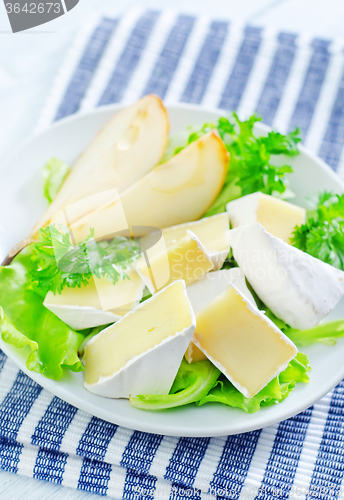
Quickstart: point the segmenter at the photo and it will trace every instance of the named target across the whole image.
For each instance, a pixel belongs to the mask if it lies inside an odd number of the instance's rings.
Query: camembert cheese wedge
[[[229,219],[227,213],[221,213],[210,217],[204,218],[195,222],[190,222],[162,229],[162,234],[167,245],[177,242],[187,236],[188,230],[193,232],[202,244],[213,263],[215,271],[221,268],[229,252],[229,243],[226,234],[229,229]],[[145,244],[148,248],[152,240],[156,239],[156,231],[145,237],[141,238],[141,242]]]
[[[277,198],[260,192],[257,192],[230,202],[225,206],[232,226],[234,228],[244,225],[249,225],[258,222],[270,233],[274,236],[280,238],[288,244],[295,227],[303,224],[306,219],[306,209],[292,204]]]
[[[168,286],[127,314],[115,324],[107,328],[91,339],[86,346],[83,360],[85,368],[85,388],[95,394],[110,398],[127,398],[131,395],[147,394],[168,395],[184,354],[195,330],[195,317],[189,300],[187,296],[185,284],[181,279]]]
[[[273,236],[264,229],[258,222],[249,226],[243,226],[228,231],[229,242],[233,250],[234,257],[252,287],[259,297],[276,316],[284,321],[293,328],[302,330],[314,327],[334,308],[344,294],[344,272],[311,256]]]
[[[93,277],[88,285],[80,288],[66,288],[62,290],[61,294],[54,294],[50,291],[45,298],[44,305],[70,327],[76,330],[81,330],[111,323],[117,321],[129,311],[138,305],[142,298],[145,285],[135,270],[131,269],[126,271],[129,279],[120,280],[114,285],[105,278],[100,279]]]
[[[187,293],[195,314],[199,314],[209,303],[224,292],[230,283],[235,284],[236,288],[253,304],[255,304],[254,299],[246,285],[244,274],[239,267],[230,269],[217,271],[209,273],[201,280],[199,280],[187,286]],[[199,361],[207,359],[204,353],[191,341],[185,354],[185,358],[190,364]]]
[[[175,280],[183,279],[187,285],[192,282],[203,278],[205,274],[213,269],[213,264],[210,257],[197,237],[191,231],[187,231],[187,235],[176,242],[172,242],[162,250],[157,246],[158,250],[150,255],[148,265],[144,256],[138,260],[136,267],[137,271],[148,288],[152,295]]]
[[[229,284],[224,292],[207,305],[196,317],[197,327],[192,341],[204,352],[207,357],[233,384],[245,397],[252,397],[260,391],[266,384],[280,373],[297,354],[297,347],[261,312],[233,285]]]

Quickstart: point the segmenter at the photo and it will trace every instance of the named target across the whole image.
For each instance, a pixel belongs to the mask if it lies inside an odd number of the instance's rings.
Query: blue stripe
[[[210,438],[187,438],[184,437],[180,438],[171,458],[165,473],[164,478],[171,481],[184,484],[188,486],[192,486],[194,482],[197,472],[202,461],[208,446]]]
[[[108,486],[107,486],[109,481],[112,468],[110,464],[103,462],[95,461],[97,460],[84,459],[82,465],[78,483],[78,489],[98,494],[104,496],[107,494]]]
[[[278,43],[266,82],[257,105],[256,110],[257,115],[262,117],[264,123],[271,125],[273,121],[286,85],[295,56],[297,47],[295,42],[297,37],[293,34],[287,33],[280,33],[278,36]]]
[[[339,493],[344,473],[344,435],[343,431],[344,415],[344,380],[335,389],[332,398],[323,434],[309,489],[309,495],[307,495],[307,500],[315,498],[322,500],[327,500],[330,498],[337,498]]]
[[[215,21],[211,23],[209,31],[200,52],[191,76],[187,84],[180,101],[191,103],[201,103],[207,88],[215,66],[218,60],[221,50],[223,44],[228,32],[228,22]]]
[[[273,500],[274,498],[285,499],[289,498],[290,491],[293,484],[300,457],[306,434],[312,413],[311,407],[304,412],[290,419],[280,423],[277,431],[272,449],[256,500]]]
[[[18,465],[23,447],[23,445],[18,443],[14,441],[9,441],[0,437],[0,468],[3,470],[14,473],[17,473],[18,469]]]
[[[249,26],[245,28],[245,35],[238,53],[234,66],[224,90],[218,106],[220,108],[230,110],[236,110],[240,103],[243,94],[248,82],[262,39],[261,33],[262,29]]]
[[[120,465],[128,469],[125,482],[124,491],[128,493],[132,490],[133,484],[137,486],[137,482],[141,473],[148,474],[151,465],[157,450],[162,440],[163,436],[159,435],[143,433],[136,430],[131,437],[126,447],[121,460]],[[151,491],[154,491],[155,485],[154,481],[149,480]],[[130,469],[135,469],[139,473],[134,475]]]
[[[99,105],[103,105],[118,102],[122,99],[126,89],[143,53],[152,30],[159,16],[159,12],[153,11],[147,11],[139,20],[130,36],[127,44],[121,55],[107,86],[99,102]]]
[[[77,454],[90,459],[103,460],[110,442],[114,435],[118,427],[118,426],[95,417],[92,417],[78,445],[76,452]]]
[[[117,19],[104,18],[95,30],[90,38],[88,43],[77,67],[71,79],[55,117],[55,120],[58,120],[69,115],[76,113],[80,108],[81,102],[93,78],[95,72],[118,23]]]
[[[171,31],[166,42],[144,91],[142,95],[145,95],[153,93],[158,95],[163,99],[165,96],[177,68],[186,45],[186,43],[193,28],[195,21],[195,16],[179,15],[174,26]]]
[[[224,492],[229,491],[231,500],[238,500],[249,469],[257,444],[261,430],[257,430],[249,433],[229,436],[226,441],[223,452],[213,479],[210,484],[210,492],[215,492],[222,496],[220,491]]]
[[[130,492],[135,491],[142,482],[142,473],[147,475],[154,458],[156,452],[159,447],[162,440],[162,436],[158,434],[147,434],[139,431],[135,431],[125,449],[120,464],[123,467],[127,468],[127,474],[125,479],[124,488],[125,495],[129,495],[128,498],[130,497]],[[156,478],[149,478],[144,480],[147,487],[149,483],[149,491],[145,497],[146,498],[153,498],[155,488]],[[133,473],[131,469],[135,469],[139,473]]]
[[[36,460],[35,466],[33,472],[33,477],[37,479],[49,481],[54,483],[61,484],[63,479],[63,475],[68,456],[67,454],[54,451],[40,449],[37,455]]]
[[[156,452],[162,440],[163,436],[159,435],[143,433],[138,431],[135,431],[129,441],[123,454],[120,464],[122,467],[135,469],[143,473],[149,473],[149,469],[154,458]]]
[[[123,500],[153,500],[156,487],[157,478],[151,475],[141,474],[131,470],[127,471],[126,481],[123,490]],[[167,492],[163,492],[165,493],[160,497],[164,498],[164,494]],[[158,494],[158,499],[160,496]]]
[[[4,352],[0,350],[0,372],[1,372],[7,359],[7,356],[3,353]]]
[[[31,444],[38,446],[43,446],[46,448],[57,451],[59,450],[64,436],[77,411],[78,410],[74,407],[56,397],[54,397],[42,418],[37,425],[31,439]]]
[[[316,39],[312,41],[313,53],[302,87],[294,112],[289,125],[289,130],[293,130],[297,127],[301,127],[303,139],[306,137],[311,123],[316,106],[329,64],[330,58],[329,48],[330,42],[325,40]]]
[[[42,390],[42,387],[37,384],[22,372],[19,372],[13,385],[0,407],[0,435],[6,438],[15,440],[17,436],[19,429],[32,406]]]
[[[320,157],[335,170],[337,169],[343,148],[344,142],[344,73],[340,84],[327,128],[319,153]]]

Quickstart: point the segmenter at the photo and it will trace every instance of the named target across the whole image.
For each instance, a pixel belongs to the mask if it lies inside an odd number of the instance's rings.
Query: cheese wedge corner
[[[255,223],[251,225],[234,228],[228,232],[228,239],[233,251],[233,255],[252,287],[259,297],[276,316],[284,321],[293,328],[302,330],[314,327],[328,314],[332,311],[344,294],[344,272],[286,243],[280,239],[267,232],[261,224]]]
[[[61,319],[62,321],[75,330],[81,330],[107,324],[114,323],[139,304],[143,296],[145,285],[135,270],[131,269],[126,271],[129,279],[120,280],[114,285],[105,278],[99,279],[95,277],[91,279],[89,284],[80,288],[66,288],[62,290],[61,294],[54,295],[53,292],[49,292],[46,297],[43,305]]]
[[[177,242],[186,236],[188,231],[194,233],[201,243],[212,261],[214,266],[214,271],[221,268],[229,252],[229,244],[226,235],[229,229],[229,219],[228,214],[224,212],[192,222],[189,222],[162,229],[162,234],[167,245]],[[149,247],[149,243],[156,238],[156,232],[154,232],[140,239]]]
[[[127,398],[142,394],[168,395],[186,349],[191,339],[195,329],[195,317],[186,292],[184,280],[177,280],[141,304],[134,310],[128,313],[118,322],[102,331],[87,343],[83,359],[85,368],[85,388],[95,394],[110,398]]]
[[[305,209],[275,197],[260,192],[256,192],[230,202],[226,205],[226,209],[233,228],[258,222],[270,233],[276,237],[280,238],[288,244],[295,227],[304,224],[306,217],[306,211]]]
[[[184,280],[187,285],[192,282],[203,278],[205,274],[213,269],[213,265],[212,260],[199,240],[194,233],[188,230],[186,236],[175,242],[173,241],[162,250],[159,248],[157,252],[151,254],[148,266],[144,257],[140,258],[136,266],[137,271],[148,288],[152,295],[174,281],[180,279]]]
[[[230,283],[234,284],[248,300],[255,304],[254,299],[246,285],[244,274],[239,267],[230,269],[226,269],[209,273],[205,275],[203,279],[194,282],[187,286],[187,293],[194,311],[197,316],[209,303],[224,292]],[[185,354],[185,357],[189,364],[199,361],[207,359],[206,355],[191,341]]]
[[[286,368],[290,360],[296,356],[297,348],[270,320],[249,301],[242,294],[234,285],[229,284],[224,292],[215,299],[196,316],[197,324],[193,340],[197,347],[205,353],[208,358],[233,384],[245,397],[253,397],[275,377]]]

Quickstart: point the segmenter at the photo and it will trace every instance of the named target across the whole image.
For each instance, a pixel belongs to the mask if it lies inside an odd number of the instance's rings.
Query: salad
[[[272,131],[263,137],[254,137],[256,115],[242,122],[235,113],[198,128],[193,127],[169,138],[168,113],[156,96],[147,96],[116,115],[94,139],[72,167],[55,157],[43,167],[44,194],[50,206],[26,240],[17,245],[0,268],[0,327],[2,340],[18,348],[30,347],[27,368],[55,380],[61,380],[65,371],[83,372],[85,389],[102,397],[129,399],[131,405],[144,410],[161,410],[193,403],[199,406],[214,402],[252,412],[283,401],[297,384],[309,382],[310,363],[301,348],[314,342],[331,344],[344,335],[344,319],[326,323],[326,317],[344,295],[344,196],[328,192],[314,193],[307,210],[292,203],[293,194],[287,180],[292,171],[287,159],[299,154],[300,130],[284,135]]]

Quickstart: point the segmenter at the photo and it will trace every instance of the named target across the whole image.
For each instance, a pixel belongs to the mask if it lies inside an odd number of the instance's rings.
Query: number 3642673
[[[53,12],[57,14],[61,12],[61,4],[52,2],[53,3],[33,3],[35,2],[26,3],[22,6],[18,3],[12,3],[8,2],[5,6],[6,6],[6,10],[8,14],[14,13],[18,13],[22,12],[27,14],[48,13]]]

